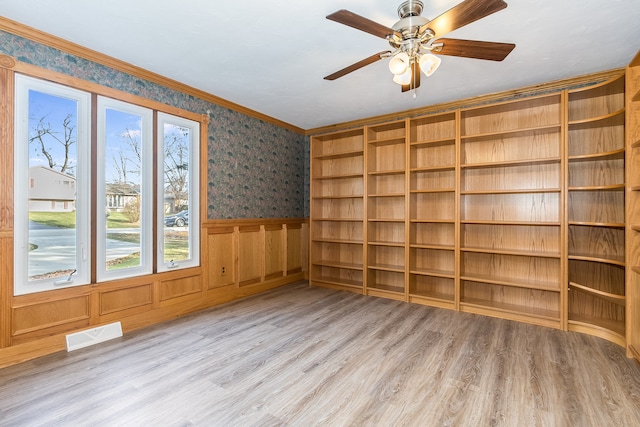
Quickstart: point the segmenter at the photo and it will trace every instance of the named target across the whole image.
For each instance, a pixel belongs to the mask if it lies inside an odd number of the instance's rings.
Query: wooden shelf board
[[[455,170],[455,165],[443,165],[441,166],[434,166],[422,167],[410,168],[410,172],[412,173],[429,172],[433,172],[444,171]]]
[[[454,193],[456,189],[452,188],[443,188],[439,189],[430,189],[414,190],[410,190],[411,195],[412,194],[421,194],[442,193]]]
[[[448,224],[455,224],[455,220],[453,219],[411,219],[410,222],[415,224],[420,223],[429,223]]]
[[[603,115],[590,118],[583,119],[577,120],[569,120],[568,123],[569,126],[591,124],[596,124],[599,122],[614,118],[620,115],[624,116],[625,109],[623,108],[616,111]]]
[[[589,154],[572,156],[567,156],[570,163],[576,162],[587,161],[595,161],[611,159],[624,159],[625,148],[614,150],[606,152],[593,153]]]
[[[493,301],[470,298],[465,298],[460,301],[461,306],[468,307],[484,308],[497,311],[504,313],[508,313],[516,315],[524,315],[549,320],[558,321],[560,317],[560,313],[558,311],[538,309],[532,307],[502,303]]]
[[[640,232],[640,226],[639,224],[635,224],[630,226],[631,229],[636,232]]]
[[[404,223],[405,221],[404,219],[384,218],[368,218],[367,220],[370,222],[389,222],[400,223]]]
[[[437,293],[433,293],[429,292],[422,293],[410,292],[409,296],[410,298],[410,302],[417,302],[419,303],[424,301],[428,304],[430,301],[437,302],[447,303],[447,306],[454,303],[454,294]]]
[[[312,179],[317,180],[327,180],[353,178],[361,178],[363,177],[363,173],[347,173],[343,174],[328,175],[322,176],[316,176],[312,177]]]
[[[362,223],[362,218],[331,218],[324,217],[320,218],[311,218],[311,221],[318,222],[318,221],[333,222],[355,222]]]
[[[624,347],[625,345],[625,327],[624,322],[612,321],[611,320],[585,316],[579,316],[569,313],[568,330],[585,333],[603,338],[616,343]]]
[[[636,102],[640,101],[640,89],[639,92],[638,90],[632,98],[631,97],[632,102]]]
[[[625,224],[623,223],[601,222],[579,221],[574,221],[570,220],[567,225],[574,226],[587,226],[598,227],[619,228],[625,228]]]
[[[327,260],[318,260],[311,263],[313,265],[327,267],[341,268],[345,269],[361,271],[363,270],[363,264],[349,263]]]
[[[321,238],[313,238],[311,242],[326,243],[348,244],[357,245],[362,245],[364,241],[360,240],[341,239]]]
[[[465,142],[472,139],[484,139],[494,137],[502,137],[525,136],[529,134],[540,133],[549,133],[560,132],[561,124],[551,124],[553,125],[538,126],[521,129],[513,129],[470,135],[462,135],[461,139]]]
[[[359,195],[345,195],[325,196],[318,196],[312,197],[312,200],[322,200],[343,199],[353,199],[362,198],[365,196],[361,194]]]
[[[412,147],[425,146],[433,146],[450,145],[454,145],[455,143],[455,136],[452,136],[454,137],[429,140],[425,140],[409,142]]]
[[[559,226],[562,224],[559,222],[550,222],[528,221],[507,221],[485,220],[460,219],[462,224],[473,224],[496,225],[515,225],[538,226]]]
[[[568,187],[568,191],[619,191],[625,189],[625,184],[623,183],[621,184],[604,185],[598,186],[572,186]]]
[[[368,286],[366,289],[366,294],[372,296],[381,297],[401,301],[405,300],[404,290],[400,287],[382,284],[377,284],[372,286]]]
[[[634,186],[630,187],[630,190],[635,191],[640,191],[640,186]]]
[[[528,251],[524,250],[508,249],[485,248],[475,247],[462,247],[460,250],[464,252],[485,253],[490,254],[508,255],[519,256],[536,257],[543,258],[560,258],[561,254],[558,252]]]
[[[467,274],[462,273],[460,280],[477,282],[512,287],[530,289],[551,292],[560,292],[560,286],[558,283],[548,282],[543,282],[539,281],[504,277],[487,275]]]
[[[560,193],[562,189],[558,188],[545,188],[541,189],[519,189],[497,190],[483,190],[465,191],[461,191],[460,195],[479,195],[502,194],[523,194],[546,193]]]
[[[467,164],[462,164],[459,166],[463,169],[497,168],[498,167],[509,167],[526,166],[538,164],[547,164],[560,163],[561,161],[560,157],[550,157],[548,158],[524,159],[518,160],[514,160],[494,162],[473,163]]]
[[[338,153],[326,154],[321,154],[313,157],[314,161],[315,160],[338,159],[343,158],[355,157],[364,155],[364,150],[360,149],[360,150],[347,151]]]
[[[377,139],[370,140],[369,139],[368,144],[376,146],[397,145],[404,144],[405,142],[405,136],[396,136],[398,137],[393,137]]]
[[[616,265],[623,267],[626,265],[624,258],[624,256],[619,256],[614,258],[610,256],[608,257],[599,256],[592,254],[569,254],[568,259],[573,260],[590,261]]]
[[[363,285],[362,282],[343,279],[339,278],[323,276],[318,276],[316,277],[311,277],[310,280],[314,282],[322,282],[334,285],[347,287],[351,288],[355,288],[362,289]]]
[[[368,264],[368,269],[372,270],[387,271],[391,272],[404,273],[405,268],[401,265],[383,264],[370,264],[369,266]]]
[[[367,196],[373,198],[394,197],[405,197],[405,193],[376,193],[374,194],[370,194]]]
[[[573,282],[569,282],[570,287],[584,292],[589,294],[603,299],[618,305],[625,306],[625,301],[626,299],[624,295],[619,295],[606,292]]]
[[[454,279],[455,275],[454,271],[441,270],[429,269],[414,269],[409,270],[410,275],[411,274],[423,276],[438,277],[445,278],[449,278]]]
[[[400,175],[405,173],[405,169],[396,169],[392,170],[374,171],[369,171],[368,174],[370,176],[374,176],[395,175]]]
[[[640,266],[635,265],[631,267],[632,271],[636,273],[636,274],[640,274]]]
[[[409,245],[411,248],[420,249],[427,249],[444,250],[451,251],[455,250],[455,246],[453,245],[432,244],[424,243],[413,243]]]
[[[635,141],[630,145],[631,147],[632,148],[636,148],[640,147],[640,139]]]
[[[404,242],[384,241],[370,241],[369,240],[368,245],[375,246],[379,246],[398,247],[403,247],[405,246]]]

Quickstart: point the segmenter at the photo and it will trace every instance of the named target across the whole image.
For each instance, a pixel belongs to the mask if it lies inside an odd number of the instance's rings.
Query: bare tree
[[[165,138],[164,169],[165,191],[173,197],[176,206],[180,207],[185,206],[188,202],[189,190],[188,192],[189,160],[189,147],[187,139],[189,130],[181,129],[180,134],[174,134]]]
[[[114,168],[118,174],[118,183],[125,184],[129,182],[128,177],[129,173],[140,175],[141,171],[141,144],[135,133],[126,128],[121,137],[125,147],[128,147],[128,150],[120,150],[117,157],[113,157]]]
[[[71,163],[70,156],[72,145],[76,143],[76,138],[75,133],[76,127],[72,122],[73,116],[69,113],[62,122],[63,127],[62,136],[59,131],[54,130],[49,122],[46,122],[46,116],[41,117],[38,123],[33,129],[33,134],[29,139],[29,143],[36,143],[40,152],[47,160],[48,164],[51,169],[58,169],[60,172],[67,173],[71,172],[74,167]],[[58,165],[53,155],[55,148],[47,145],[52,142],[56,143],[63,147],[64,158],[63,163]]]

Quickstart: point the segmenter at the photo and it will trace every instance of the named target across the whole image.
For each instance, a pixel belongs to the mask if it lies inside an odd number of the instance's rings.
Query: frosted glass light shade
[[[394,76],[393,79],[394,82],[401,85],[407,85],[411,83],[412,74],[411,67],[408,67],[404,73],[397,75]]]
[[[423,72],[426,76],[430,76],[436,71],[440,64],[441,60],[438,56],[431,54],[425,54],[420,57],[419,62],[420,67]]]
[[[409,59],[408,55],[404,52],[400,52],[391,59],[389,63],[389,68],[391,72],[395,75],[400,75],[406,72],[409,65]]]

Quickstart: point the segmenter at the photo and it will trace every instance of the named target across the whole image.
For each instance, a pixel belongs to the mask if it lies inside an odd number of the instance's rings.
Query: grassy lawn
[[[75,228],[75,223],[76,217],[75,212],[29,212],[29,220],[46,225],[53,227],[71,228]]]
[[[168,238],[165,242],[165,262],[169,262],[171,259],[177,261],[187,259],[189,255],[188,250],[188,241],[184,239],[174,239],[170,240]],[[140,253],[138,252],[127,256],[119,258],[108,263],[107,270],[114,270],[131,267],[140,266]]]
[[[54,227],[71,228],[75,228],[75,212],[29,212],[29,220]],[[134,228],[140,225],[137,223],[131,223],[123,213],[115,212],[108,215],[107,220],[107,228]]]
[[[177,261],[187,259],[189,255],[188,250],[188,241],[183,239],[179,240],[175,240],[165,239],[165,248],[164,255],[166,262],[173,260]]]

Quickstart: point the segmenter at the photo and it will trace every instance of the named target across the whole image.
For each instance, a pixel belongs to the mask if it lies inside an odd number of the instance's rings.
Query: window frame
[[[98,95],[96,108],[97,118],[95,125],[97,130],[97,140],[96,157],[101,163],[96,165],[96,204],[97,208],[96,231],[96,276],[97,282],[102,282],[145,275],[153,273],[153,199],[154,195],[153,186],[153,110],[127,102]],[[111,270],[107,270],[107,251],[106,247],[107,235],[107,217],[103,213],[107,207],[106,188],[106,168],[104,162],[108,161],[106,151],[106,127],[107,123],[106,112],[108,108],[141,117],[141,168],[140,179],[141,183],[140,214],[140,266]]]
[[[186,118],[162,112],[157,112],[157,137],[156,141],[157,151],[157,193],[156,197],[157,203],[157,234],[156,238],[157,244],[156,252],[157,268],[158,272],[195,267],[200,266],[200,181],[200,138],[201,126],[199,122]],[[189,183],[188,187],[189,195],[188,209],[189,213],[188,230],[190,259],[165,263],[164,258],[164,157],[165,150],[164,131],[164,124],[170,124],[189,129],[189,165],[197,165],[197,168],[189,167]]]
[[[89,284],[91,280],[91,228],[90,224],[91,208],[91,188],[89,179],[79,179],[79,177],[91,178],[91,94],[85,91],[38,78],[16,73],[14,81],[14,191],[14,296]],[[77,154],[76,177],[76,267],[77,271],[65,281],[59,277],[34,280],[29,280],[29,207],[28,190],[31,183],[29,177],[29,157],[29,143],[20,148],[20,143],[29,139],[29,94],[32,90],[51,95],[74,100],[77,102],[77,119],[76,146]]]

